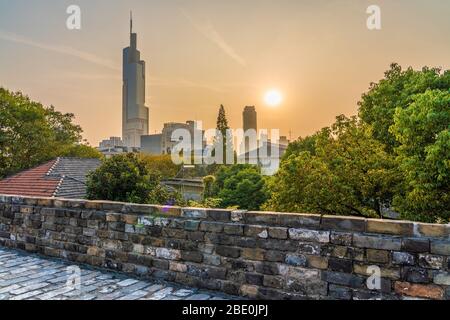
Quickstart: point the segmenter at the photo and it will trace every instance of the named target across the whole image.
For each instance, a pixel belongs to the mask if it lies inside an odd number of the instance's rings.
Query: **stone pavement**
[[[239,297],[232,297],[219,293],[200,290],[159,281],[145,280],[145,281],[129,277],[125,275],[96,269],[85,266],[77,266],[61,260],[51,259],[32,254],[0,247],[0,300],[220,300],[239,299]],[[74,267],[81,271],[81,291],[79,286],[67,284],[68,280],[74,279]]]

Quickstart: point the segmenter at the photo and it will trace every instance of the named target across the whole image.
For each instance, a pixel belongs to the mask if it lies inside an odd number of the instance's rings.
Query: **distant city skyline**
[[[450,1],[388,0],[369,1],[327,0],[310,1],[288,0],[207,1],[203,0],[179,1],[159,1],[78,0],[76,4],[81,8],[82,30],[66,29],[67,8],[73,2],[48,0],[0,0],[0,86],[14,91],[19,90],[46,105],[54,105],[58,111],[74,113],[84,132],[83,136],[94,146],[107,137],[122,136],[122,80],[121,51],[129,42],[129,11],[134,11],[134,28],[139,34],[141,59],[147,62],[146,104],[150,109],[149,133],[161,132],[164,123],[202,120],[205,128],[214,128],[220,103],[225,106],[231,128],[242,128],[242,111],[245,106],[257,106],[259,128],[280,129],[282,135],[288,136],[291,130],[293,139],[310,134],[332,123],[338,114],[354,115],[357,111],[357,101],[370,84],[379,80],[392,62],[416,68],[424,66],[449,68],[450,44],[446,39],[450,26]],[[382,30],[371,31],[366,28],[366,8],[372,4],[380,5],[382,15]],[[267,101],[267,92],[281,92],[283,100],[275,107]]]

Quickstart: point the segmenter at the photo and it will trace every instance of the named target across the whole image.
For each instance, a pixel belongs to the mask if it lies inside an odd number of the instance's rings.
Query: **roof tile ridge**
[[[49,176],[53,173],[52,172],[56,167],[59,163],[61,158],[59,157],[57,157],[54,161],[53,165],[51,166],[45,175],[48,176]]]
[[[57,197],[57,195],[59,191],[60,187],[61,187],[65,177],[63,174],[60,178],[60,179],[53,193],[52,197]]]

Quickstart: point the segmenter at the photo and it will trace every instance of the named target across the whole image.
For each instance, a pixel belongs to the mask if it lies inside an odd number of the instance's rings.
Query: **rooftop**
[[[86,197],[86,182],[88,173],[98,168],[101,163],[99,159],[63,158],[57,158],[34,168],[24,171],[0,181],[0,193],[8,195],[55,197],[74,199],[80,199]]]

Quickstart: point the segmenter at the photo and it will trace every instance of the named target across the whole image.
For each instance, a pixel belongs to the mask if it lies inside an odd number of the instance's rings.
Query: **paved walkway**
[[[91,268],[84,266],[80,266],[81,274],[81,291],[79,286],[67,284],[69,279],[74,279],[74,269],[69,268],[72,264],[59,260],[45,258],[35,255],[0,247],[0,300],[225,300],[234,298],[219,293],[209,292],[158,281],[143,281],[129,277],[125,275]]]

